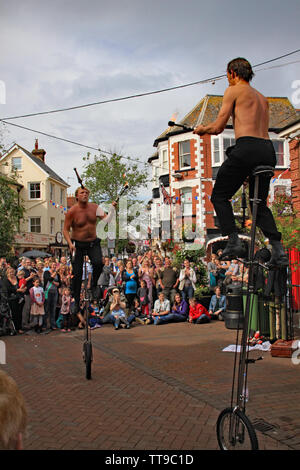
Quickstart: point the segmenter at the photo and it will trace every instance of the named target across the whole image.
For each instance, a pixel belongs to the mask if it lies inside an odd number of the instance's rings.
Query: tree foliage
[[[140,189],[146,186],[148,179],[146,163],[141,164],[133,162],[126,163],[122,156],[115,154],[111,156],[103,155],[95,156],[92,160],[89,152],[84,159],[87,162],[83,176],[84,183],[90,191],[91,200],[99,204],[106,202],[112,202],[117,196],[126,182],[130,185],[126,195],[131,201],[136,197]]]
[[[14,180],[13,178],[8,178],[0,173],[0,256],[7,256],[11,253],[14,236],[18,229],[18,225],[21,218],[23,217],[24,209],[21,204],[19,204],[17,192],[13,184]]]

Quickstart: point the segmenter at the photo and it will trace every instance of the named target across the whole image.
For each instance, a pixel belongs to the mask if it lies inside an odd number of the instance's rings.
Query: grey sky
[[[300,48],[298,20],[300,11],[300,0],[265,0],[246,2],[234,0],[210,0],[209,4],[199,0],[174,0],[130,1],[112,0],[60,1],[51,2],[32,0],[25,2],[0,0],[1,79],[6,84],[6,104],[0,104],[0,116],[4,117],[77,105],[170,87],[199,80],[224,73],[228,61],[237,56],[247,57],[253,65],[296,49]],[[223,94],[227,85],[225,78],[214,85],[201,85],[137,99],[52,115],[17,120],[13,122],[93,146],[115,151],[145,160],[154,152],[153,141],[165,129],[172,114],[177,111],[179,120],[207,93]],[[85,149],[10,127],[5,143],[16,142],[31,151],[34,147],[34,139],[38,137],[40,146],[47,151],[47,163],[69,182],[73,189],[76,185],[73,168],[83,169],[82,157],[86,154]],[[300,62],[289,66],[257,72],[252,85],[268,96],[292,96],[291,83],[300,79]],[[300,60],[300,53],[269,65],[275,65]]]

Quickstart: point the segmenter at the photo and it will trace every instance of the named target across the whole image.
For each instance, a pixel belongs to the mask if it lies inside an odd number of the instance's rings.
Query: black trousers
[[[92,279],[92,288],[95,289],[97,285],[97,282],[102,271],[103,266],[102,257],[102,252],[99,238],[97,238],[93,241],[89,242],[85,242],[73,240],[72,241],[76,248],[74,260],[72,262],[73,275],[71,288],[76,303],[79,303],[81,287],[82,283],[84,262],[84,256],[88,256],[91,262],[93,270]]]
[[[235,223],[233,211],[230,200],[241,186],[248,176],[249,178],[249,197],[253,199],[254,189],[254,178],[252,174],[253,169],[259,165],[276,166],[276,156],[273,144],[270,140],[253,137],[242,137],[237,139],[236,145],[228,148],[226,152],[228,157],[221,166],[219,170],[212,194],[211,199],[218,218],[223,237],[237,231]],[[281,240],[281,234],[277,229],[272,213],[267,206],[267,199],[269,191],[270,177],[260,176],[258,197],[261,201],[258,206],[257,217],[257,225],[269,240]],[[252,203],[250,203],[252,210]]]

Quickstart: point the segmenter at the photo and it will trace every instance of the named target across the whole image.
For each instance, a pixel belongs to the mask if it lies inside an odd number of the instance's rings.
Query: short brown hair
[[[229,73],[233,72],[240,78],[246,81],[246,82],[250,82],[252,79],[254,75],[251,64],[246,59],[239,57],[230,61],[227,66],[227,72]]]
[[[75,198],[77,198],[79,190],[85,190],[89,193],[87,194],[90,194],[90,192],[87,188],[83,187],[82,189],[82,187],[78,187],[75,191]]]

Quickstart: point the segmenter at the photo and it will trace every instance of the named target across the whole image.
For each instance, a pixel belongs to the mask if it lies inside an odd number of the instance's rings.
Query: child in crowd
[[[69,332],[71,331],[70,326],[71,328],[71,308],[70,310],[71,304],[71,299],[72,301],[70,288],[64,288],[62,292],[61,307],[60,313],[63,317],[63,326],[62,331],[65,332]]]
[[[37,276],[33,281],[33,287],[31,287],[29,291],[31,302],[31,308],[30,313],[31,317],[30,320],[34,328],[37,333],[41,333],[42,329],[43,319],[45,312],[44,310],[45,296],[43,288],[40,285],[40,280]]]
[[[93,300],[91,304],[88,309],[89,313],[89,325],[91,329],[99,328],[101,327],[100,312],[99,306],[97,300]]]
[[[199,303],[198,304],[196,300],[194,297],[189,300],[190,307],[189,305],[189,316],[188,321],[191,323],[201,324],[204,323],[209,323],[211,320],[210,315],[205,307]]]
[[[148,318],[149,314],[149,304],[148,289],[146,281],[142,279],[140,282],[140,286],[137,291],[137,296],[139,300],[142,311],[142,315],[146,315]]]
[[[20,270],[17,272],[18,282],[18,287],[22,289],[25,287],[27,282],[25,278],[25,272],[24,270]]]
[[[116,330],[119,329],[120,323],[126,324],[126,328],[130,328],[130,325],[128,321],[124,310],[126,306],[125,302],[122,302],[120,298],[120,292],[117,290],[113,290],[113,297],[112,302],[110,308],[110,312],[111,314],[114,318],[114,326]]]

